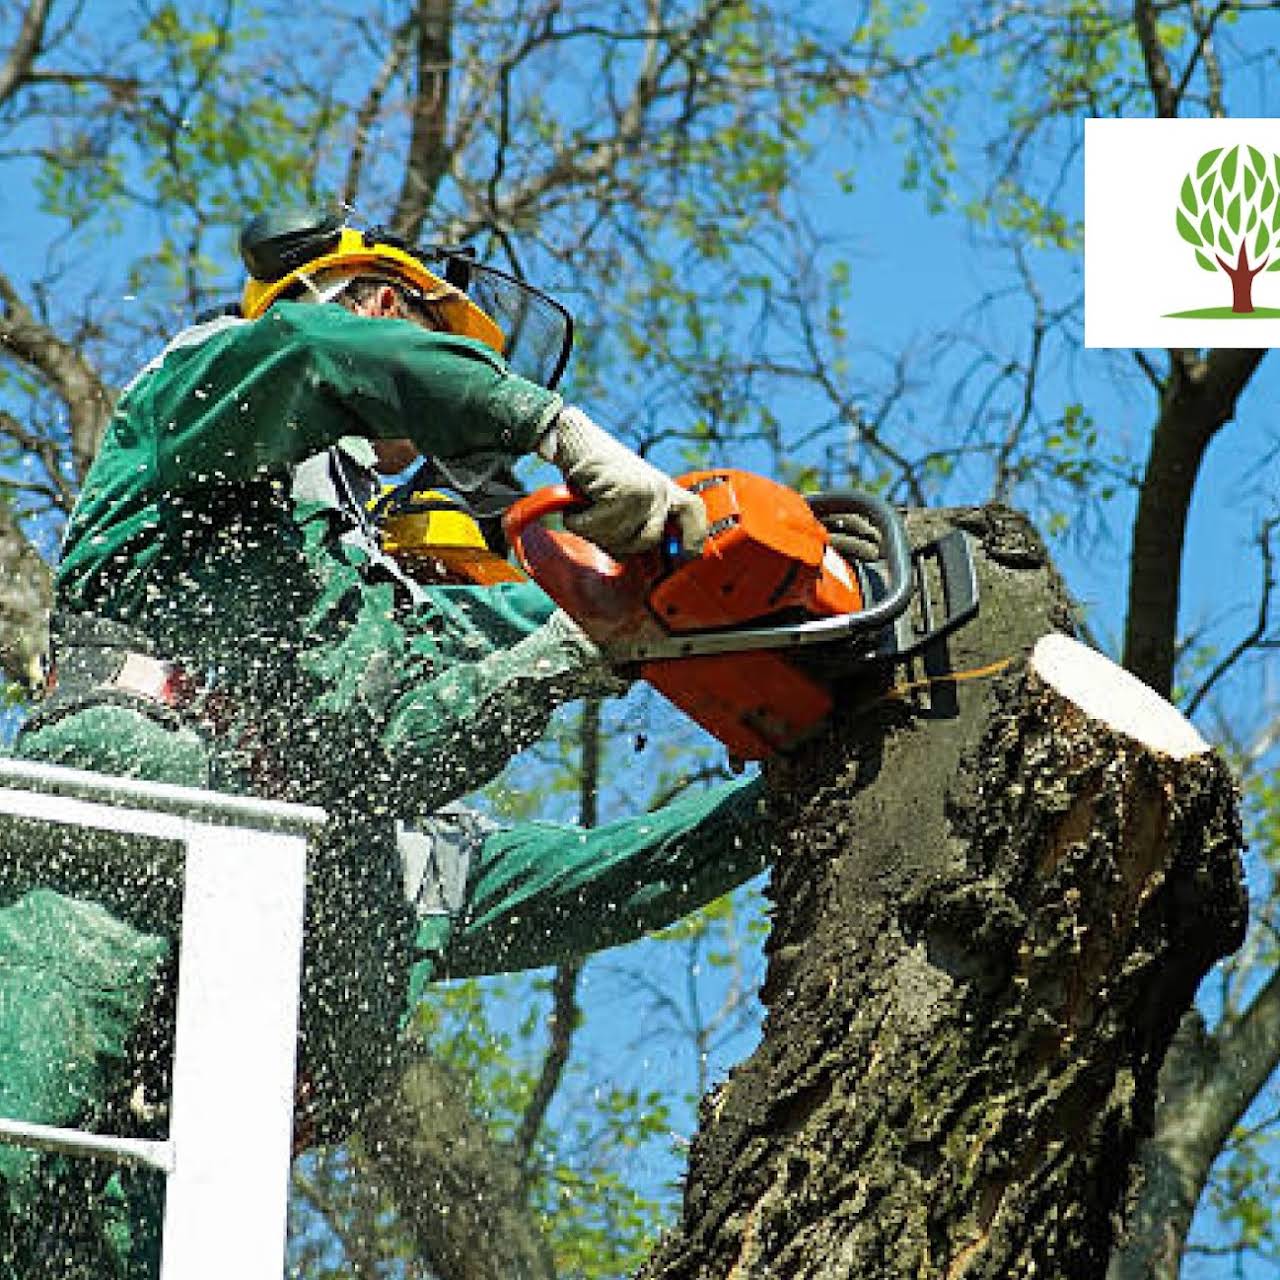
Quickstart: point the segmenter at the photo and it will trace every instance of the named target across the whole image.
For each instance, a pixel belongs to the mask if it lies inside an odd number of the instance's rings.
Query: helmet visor
[[[444,263],[443,278],[460,289],[499,326],[504,337],[502,355],[515,373],[550,389],[556,386],[568,362],[573,340],[573,319],[565,307],[541,291],[502,271],[477,262],[466,253],[442,249],[424,251],[424,258]]]

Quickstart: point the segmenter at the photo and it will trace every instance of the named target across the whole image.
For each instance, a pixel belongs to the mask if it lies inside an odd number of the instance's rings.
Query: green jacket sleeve
[[[466,907],[435,976],[458,977],[549,965],[628,941],[669,924],[763,871],[772,852],[773,833],[762,780],[750,777],[690,795],[652,813],[624,819],[590,830],[545,823],[528,823],[490,835],[473,870]]]
[[[528,453],[562,403],[558,395],[513,374],[498,355],[477,341],[427,330],[406,320],[360,317],[336,305],[310,305],[282,302],[257,321],[226,326],[202,341],[177,342],[125,395],[130,418],[155,424],[155,483],[165,491],[221,480],[242,480],[285,469],[350,434],[378,438],[410,437],[421,452],[446,458],[487,451]]]
[[[619,691],[589,640],[561,614],[553,613],[513,644],[488,644],[484,650],[473,650],[470,659],[434,664],[436,673],[421,681],[405,680],[417,664],[412,662],[402,674],[400,691],[383,722],[380,739],[393,781],[387,790],[402,814],[423,813],[475,790],[498,775],[514,755],[541,737],[556,707],[587,694]],[[420,634],[409,639],[416,660],[424,637]],[[538,597],[526,592],[525,603],[533,604]]]

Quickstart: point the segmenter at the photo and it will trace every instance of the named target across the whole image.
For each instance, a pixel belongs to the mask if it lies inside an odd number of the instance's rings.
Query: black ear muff
[[[318,212],[314,210],[265,212],[252,218],[241,231],[239,247],[242,259],[251,276],[260,282],[271,283],[279,280],[306,263],[336,249],[341,240],[344,218],[340,212]]]
[[[445,281],[464,292],[468,292],[471,280],[472,269],[476,256],[475,247],[467,245],[447,253],[445,257]]]

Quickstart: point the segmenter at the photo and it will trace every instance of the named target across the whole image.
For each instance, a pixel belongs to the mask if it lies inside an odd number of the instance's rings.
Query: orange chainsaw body
[[[702,553],[691,559],[654,551],[619,562],[581,537],[540,524],[542,516],[582,504],[563,486],[537,492],[513,506],[506,519],[508,537],[525,571],[607,651],[634,636],[657,629],[670,636],[695,635],[778,619],[795,621],[860,612],[865,605],[857,577],[831,546],[827,532],[802,496],[776,482],[739,470],[715,469],[688,473],[675,481],[703,499],[710,531]],[[788,659],[786,648],[745,651],[659,658],[640,662],[640,675],[743,760],[762,759],[797,742],[826,719],[833,706],[826,686]]]

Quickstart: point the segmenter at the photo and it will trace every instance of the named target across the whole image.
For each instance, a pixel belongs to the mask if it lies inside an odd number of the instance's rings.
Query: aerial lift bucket
[[[150,885],[172,884],[173,907],[181,909],[176,1028],[167,1139],[147,1140],[57,1128],[0,1116],[0,1142],[157,1168],[166,1174],[161,1280],[280,1280],[284,1267],[307,842],[326,820],[321,809],[108,776],[0,758],[0,854],[20,877],[25,866],[48,885],[72,859],[92,858],[107,882],[115,865],[125,886],[144,865]]]

